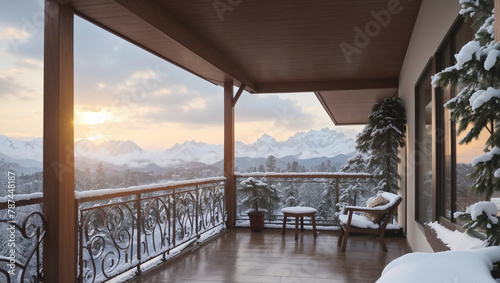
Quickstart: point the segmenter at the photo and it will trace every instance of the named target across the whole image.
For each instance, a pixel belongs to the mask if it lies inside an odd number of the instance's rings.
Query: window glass
[[[433,210],[432,206],[433,197],[432,168],[432,93],[431,84],[432,64],[428,64],[420,80],[417,84],[416,89],[417,137],[416,150],[417,182],[416,187],[417,197],[417,217],[419,222],[424,223],[432,221]]]
[[[474,171],[474,167],[471,164],[472,159],[484,153],[484,146],[490,134],[485,130],[480,134],[479,139],[473,140],[467,145],[459,143],[465,136],[469,129],[467,129],[458,135],[457,134],[456,153],[456,158],[457,162],[456,169],[456,176],[457,180],[456,189],[456,211],[465,211],[467,207],[476,202],[484,200],[484,195],[477,195],[471,188],[475,181],[467,176]]]

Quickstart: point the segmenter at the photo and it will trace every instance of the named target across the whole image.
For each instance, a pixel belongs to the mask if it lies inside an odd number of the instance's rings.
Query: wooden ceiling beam
[[[159,5],[151,1],[121,0],[113,0],[118,4],[146,22],[154,28],[160,31],[170,38],[183,46],[187,49],[200,57],[223,72],[228,76],[243,83],[254,92],[256,89],[256,83],[249,79],[247,75],[242,72],[221,52],[173,17]]]
[[[392,79],[385,79],[353,80],[336,80],[328,81],[306,82],[297,82],[275,83],[264,83],[258,84],[257,93],[276,93],[299,92],[335,91],[340,90],[357,90],[370,89],[393,88],[398,88],[398,78]]]

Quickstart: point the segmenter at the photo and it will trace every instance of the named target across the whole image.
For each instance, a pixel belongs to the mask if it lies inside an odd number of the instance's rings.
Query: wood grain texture
[[[375,282],[380,276],[383,269],[390,261],[411,251],[407,244],[406,239],[400,238],[387,238],[388,252],[383,252],[380,245],[375,237],[365,236],[351,236],[348,245],[348,253],[341,253],[337,245],[339,232],[327,231],[319,231],[317,238],[313,238],[309,232],[300,233],[296,242],[293,233],[288,233],[282,237],[280,229],[266,229],[259,233],[252,233],[249,228],[235,228],[227,231],[221,235],[209,241],[200,248],[193,251],[189,251],[129,281],[129,283],[162,282],[256,282],[287,282],[338,283],[343,282],[362,283]]]
[[[234,94],[233,87],[233,81],[227,80],[224,86],[224,177],[226,177],[225,201],[227,216],[226,226],[230,228],[234,227],[236,216],[236,188],[234,172],[235,168],[235,127],[233,98]]]
[[[74,282],[76,278],[76,241],[77,225],[75,212],[74,189],[74,135],[73,114],[74,110],[73,55],[73,9],[68,5],[61,5],[53,0],[45,0],[46,10],[51,12],[45,16],[44,65],[44,110],[43,181],[43,212],[47,226],[47,234],[44,240],[44,282]]]
[[[353,90],[352,83],[362,85],[368,82],[389,80],[397,82],[412,32],[422,0],[407,1],[385,0],[313,0],[309,1],[291,0],[287,2],[259,0],[252,1],[200,0],[155,0],[143,1],[121,0],[70,0],[71,4],[81,16],[172,63],[210,82],[223,86],[226,76],[231,77],[235,86],[246,85],[245,90],[254,93],[315,92],[319,91],[350,90],[359,94],[366,93],[365,88]],[[328,103],[324,103],[332,119],[343,125],[364,123],[358,117],[339,113]],[[367,116],[370,112],[348,104],[340,106],[349,113],[359,112],[361,116]],[[373,104],[378,98],[365,100]]]

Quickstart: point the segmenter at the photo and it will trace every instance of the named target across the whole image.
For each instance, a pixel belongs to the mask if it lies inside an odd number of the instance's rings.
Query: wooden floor
[[[161,282],[274,282],[278,283],[299,282],[309,283],[338,282],[375,282],[379,277],[384,267],[392,260],[411,251],[405,238],[387,238],[388,253],[383,252],[377,238],[369,236],[353,236],[349,237],[346,253],[341,253],[337,245],[339,232],[325,231],[320,231],[316,240],[312,237],[312,231],[300,232],[298,241],[294,240],[293,230],[288,230],[285,236],[281,236],[281,229],[266,229],[260,233],[253,233],[247,228],[238,228],[225,231],[222,235],[205,243],[198,249],[181,255],[142,274],[132,279],[128,283]]]

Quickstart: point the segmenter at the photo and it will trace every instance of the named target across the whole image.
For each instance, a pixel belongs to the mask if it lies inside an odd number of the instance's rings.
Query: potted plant
[[[243,207],[249,208],[247,211],[250,221],[250,227],[252,232],[261,232],[264,228],[264,219],[265,213],[269,210],[273,211],[280,201],[280,198],[278,194],[278,189],[273,185],[268,185],[260,180],[255,180],[252,176],[241,182],[241,185],[239,190],[241,195],[243,198],[241,202]]]

